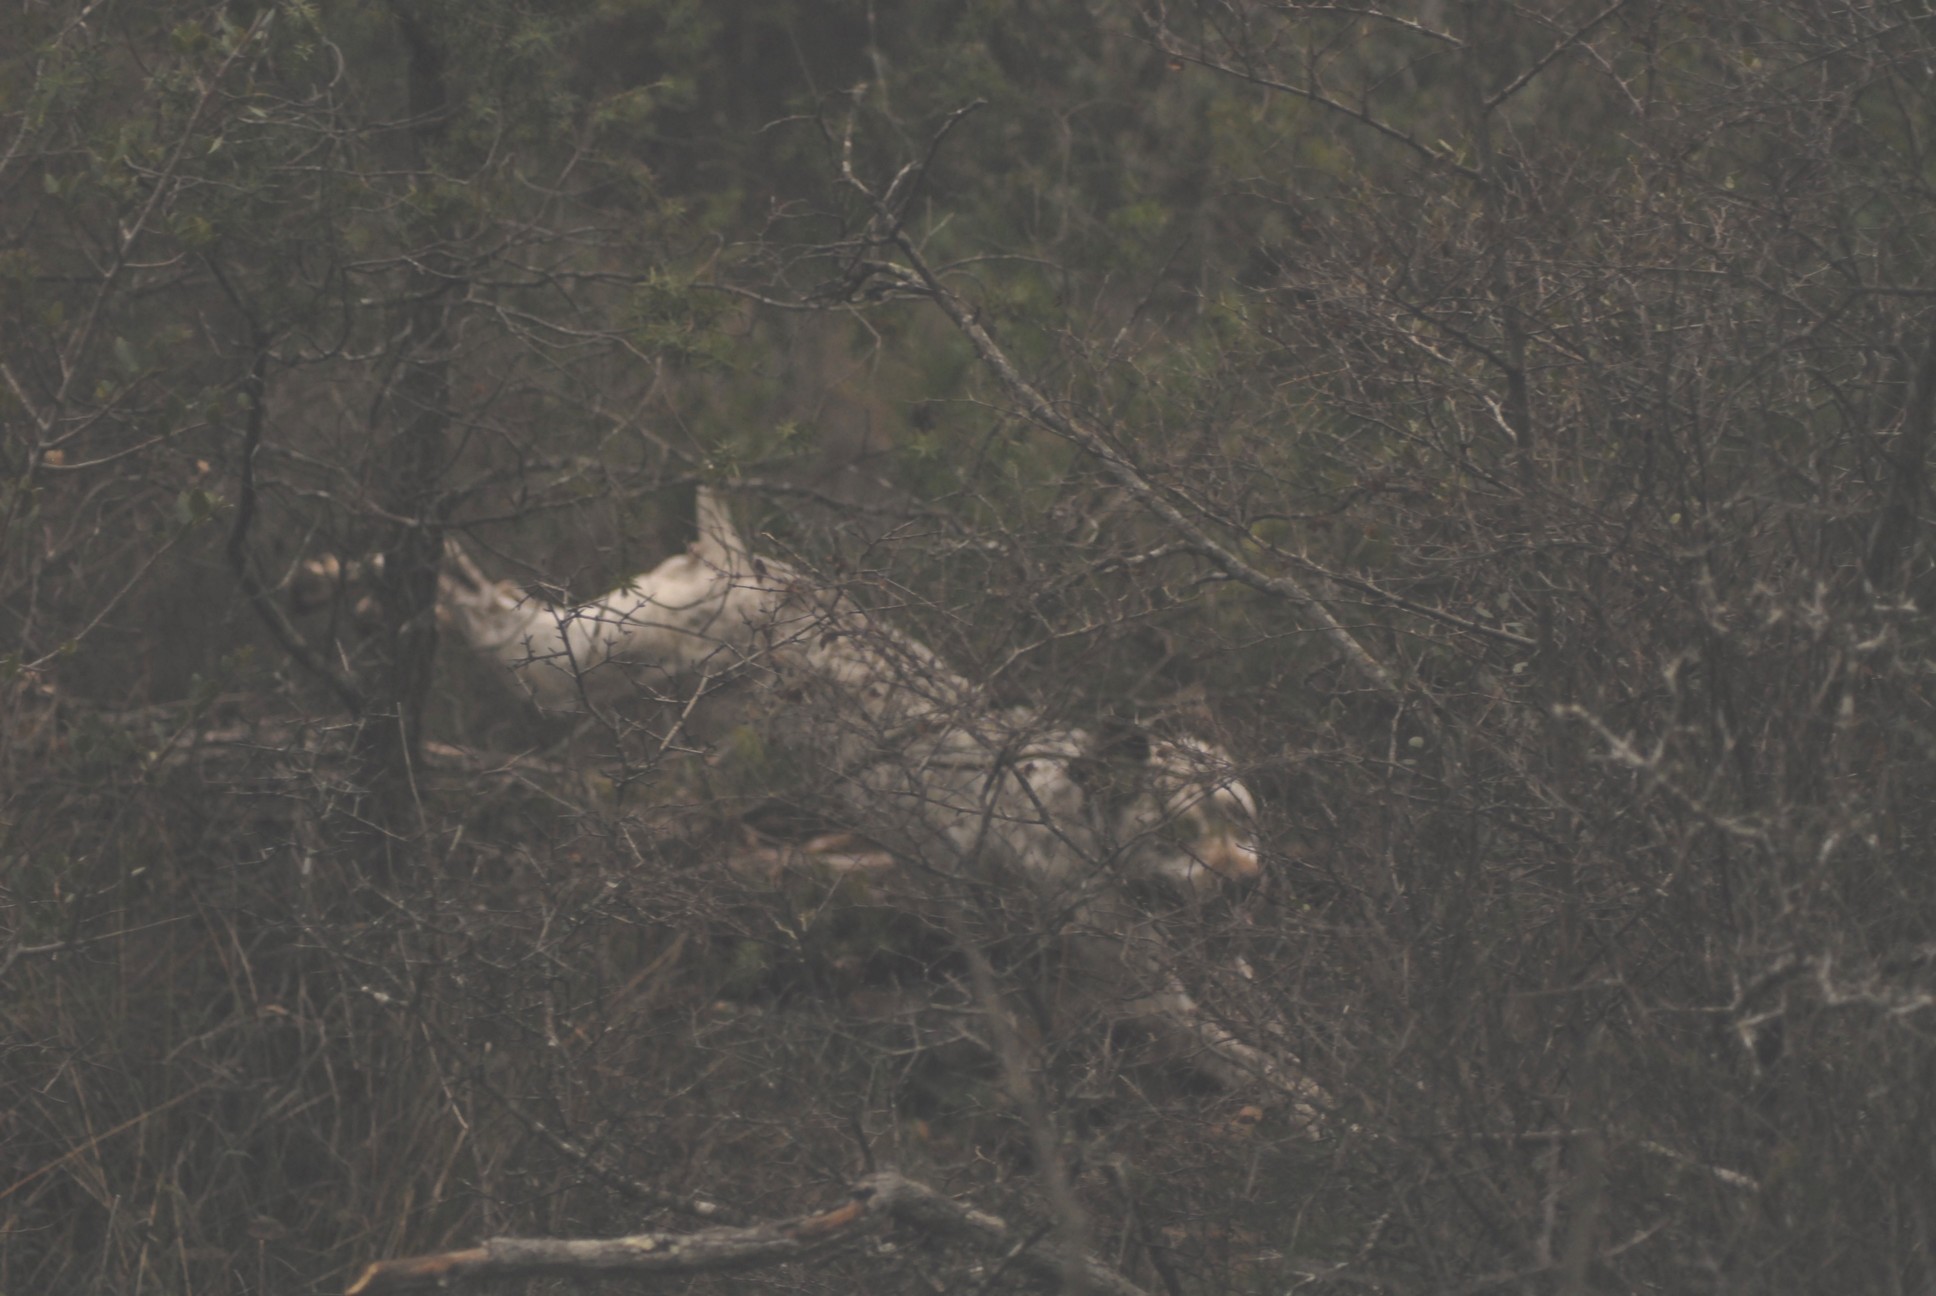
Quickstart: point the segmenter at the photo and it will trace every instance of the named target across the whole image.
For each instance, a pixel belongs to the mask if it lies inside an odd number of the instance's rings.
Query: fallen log
[[[385,1293],[452,1287],[502,1278],[542,1276],[669,1278],[760,1268],[808,1259],[883,1227],[896,1226],[979,1250],[1046,1289],[1061,1287],[1075,1274],[1085,1290],[1105,1296],[1147,1296],[1145,1290],[1094,1257],[1036,1237],[1042,1230],[1018,1230],[997,1216],[963,1205],[927,1186],[889,1171],[869,1175],[854,1183],[845,1200],[828,1210],[742,1227],[706,1229],[688,1233],[652,1232],[606,1239],[494,1238],[474,1248],[375,1262],[347,1289],[346,1296],[381,1296]]]

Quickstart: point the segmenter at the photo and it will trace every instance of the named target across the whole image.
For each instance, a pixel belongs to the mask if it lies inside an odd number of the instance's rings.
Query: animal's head
[[[1125,877],[1134,882],[1149,882],[1191,895],[1255,881],[1262,872],[1255,834],[1256,803],[1249,789],[1235,776],[1231,755],[1217,746],[1191,738],[1160,739],[1133,728],[1103,734],[1077,769],[1098,808]]]

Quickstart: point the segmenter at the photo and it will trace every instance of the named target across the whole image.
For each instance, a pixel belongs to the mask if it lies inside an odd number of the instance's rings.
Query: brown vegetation
[[[1146,1291],[1924,1290],[1931,1282],[1932,754],[1928,451],[1936,401],[1929,13],[1915,4],[1627,3],[820,5],[90,4],[74,0],[0,20],[0,1291],[342,1290],[378,1260],[498,1254],[487,1240],[653,1239],[675,1253],[839,1219],[778,1267],[681,1283],[881,1291],[1128,1284]],[[683,549],[698,486],[723,482],[754,552],[796,574],[864,651],[945,670],[949,695],[1059,741],[1139,729],[1214,744],[1257,802],[1258,885],[1184,896],[1108,874],[1111,949],[1157,949],[1209,1026],[1282,1060],[1324,1097],[1320,1126],[1269,1086],[1206,1078],[1145,1029],[1070,918],[1005,870],[884,831],[874,800],[930,750],[859,742],[813,689],[706,717],[693,663],[550,714],[511,706],[490,665],[449,645],[450,541],[535,607],[572,608]],[[291,582],[322,555],[361,557],[290,609]],[[1107,865],[1137,843],[1096,837],[1074,853]]]

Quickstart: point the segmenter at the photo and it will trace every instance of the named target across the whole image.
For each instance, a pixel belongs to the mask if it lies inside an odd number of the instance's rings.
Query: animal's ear
[[[729,510],[720,495],[710,487],[700,486],[696,493],[695,510],[698,536],[692,551],[707,564],[724,569],[734,569],[749,552],[733,524]]]

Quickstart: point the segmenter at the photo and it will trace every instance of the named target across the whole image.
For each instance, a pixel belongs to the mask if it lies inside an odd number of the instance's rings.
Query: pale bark
[[[1079,1273],[1086,1290],[1106,1296],[1144,1296],[1144,1290],[1092,1256],[1073,1255],[1053,1243],[1027,1241],[1032,1230],[1017,1230],[996,1216],[968,1207],[892,1171],[860,1179],[842,1204],[830,1210],[750,1227],[709,1229],[687,1234],[657,1232],[605,1239],[491,1238],[480,1247],[373,1263],[348,1290],[348,1296],[379,1296],[383,1293],[458,1286],[493,1279],[547,1275],[583,1277],[684,1277],[702,1273],[759,1268],[805,1259],[890,1222],[1000,1257],[1002,1265],[1044,1287],[1061,1287],[1068,1273]]]

